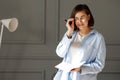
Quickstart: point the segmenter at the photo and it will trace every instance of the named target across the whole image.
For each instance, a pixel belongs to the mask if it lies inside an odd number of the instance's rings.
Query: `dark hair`
[[[80,12],[81,11],[86,11],[84,12],[88,15],[90,15],[90,19],[88,23],[88,25],[89,27],[94,26],[94,19],[91,12],[89,8],[86,4],[80,4],[76,5],[73,9],[71,14],[71,18],[75,18],[76,13]],[[77,27],[75,24],[75,29],[76,31]]]

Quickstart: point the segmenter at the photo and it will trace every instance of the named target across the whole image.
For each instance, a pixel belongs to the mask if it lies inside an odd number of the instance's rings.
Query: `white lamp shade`
[[[14,32],[17,28],[18,26],[18,22],[17,18],[11,18],[9,19],[5,19],[1,20],[3,26],[4,25],[10,32]]]

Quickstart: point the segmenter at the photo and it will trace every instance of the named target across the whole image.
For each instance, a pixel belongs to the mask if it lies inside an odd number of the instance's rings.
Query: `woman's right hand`
[[[67,20],[66,26],[68,30],[67,31],[67,36],[72,36],[72,34],[74,30],[74,18],[71,18]]]

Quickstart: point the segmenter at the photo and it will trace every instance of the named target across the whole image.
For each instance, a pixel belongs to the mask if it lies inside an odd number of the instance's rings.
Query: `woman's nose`
[[[81,24],[84,22],[80,20],[79,21],[78,19],[78,23]]]

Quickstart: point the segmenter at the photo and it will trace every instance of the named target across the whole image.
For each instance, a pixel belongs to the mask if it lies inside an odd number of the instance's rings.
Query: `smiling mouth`
[[[84,26],[83,25],[83,24],[79,24],[78,27]]]

